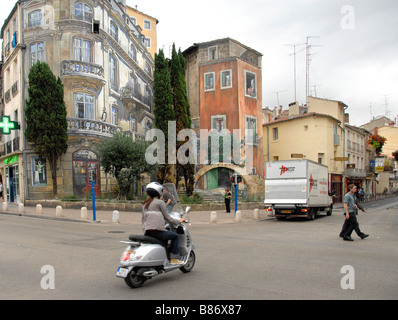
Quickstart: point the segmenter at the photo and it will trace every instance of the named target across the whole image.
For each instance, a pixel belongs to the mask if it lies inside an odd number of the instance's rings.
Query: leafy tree
[[[140,181],[142,173],[152,173],[156,171],[156,166],[150,166],[145,159],[145,154],[147,147],[147,142],[139,141],[134,142],[130,137],[119,132],[114,135],[112,139],[104,141],[98,148],[98,153],[101,160],[101,165],[106,173],[114,172],[116,178],[118,182],[120,192],[120,196],[125,198],[129,192],[134,181]]]
[[[32,144],[34,152],[38,155],[40,159],[46,158],[49,162],[52,177],[54,198],[57,198],[57,161],[62,155],[66,153],[68,146],[67,122],[66,117],[67,113],[64,101],[64,91],[62,82],[60,78],[57,79],[51,70],[48,64],[38,61],[31,69],[29,75],[29,85],[28,92],[29,98],[26,102],[26,107],[25,111],[26,119],[26,127],[25,134],[27,141]]]
[[[156,128],[163,131],[166,141],[165,149],[166,153],[166,164],[159,165],[157,176],[159,183],[171,182],[172,172],[171,174],[172,165],[168,164],[168,122],[176,120],[173,105],[173,101],[168,63],[161,48],[158,54],[155,55],[154,87],[154,101],[155,107],[154,111]]]

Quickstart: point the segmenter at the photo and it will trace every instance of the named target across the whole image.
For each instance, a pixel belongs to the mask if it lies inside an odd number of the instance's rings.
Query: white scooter
[[[181,224],[175,228],[167,223],[165,228],[175,232],[179,235],[179,248],[181,264],[170,264],[168,249],[168,243],[164,243],[155,238],[141,235],[129,235],[129,241],[119,241],[128,245],[121,256],[120,263],[116,276],[124,279],[127,285],[132,288],[139,288],[148,280],[158,275],[179,269],[184,273],[188,273],[193,269],[196,259],[194,251],[194,247],[191,237],[185,224]],[[167,189],[174,199],[174,206],[170,216],[178,220],[189,213],[191,207],[187,207],[185,213],[182,209],[174,184],[168,183],[162,186]],[[185,223],[190,223],[186,219]]]

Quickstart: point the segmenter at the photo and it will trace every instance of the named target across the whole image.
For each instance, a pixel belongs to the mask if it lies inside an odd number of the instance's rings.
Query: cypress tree
[[[64,101],[64,91],[61,79],[53,74],[48,64],[38,61],[30,70],[29,77],[28,100],[26,100],[26,107],[25,111],[26,119],[26,127],[25,134],[27,141],[32,144],[34,152],[38,155],[40,159],[46,158],[49,162],[52,177],[54,198],[57,198],[57,161],[62,155],[66,153],[68,146],[67,122],[66,117],[67,113]]]
[[[182,54],[181,50],[177,53],[175,46],[173,43],[172,56],[170,68],[170,74],[173,97],[173,102],[176,124],[177,135],[182,130],[191,128],[190,108],[187,95],[185,73],[185,59]],[[179,182],[180,176],[184,176],[187,194],[190,196],[193,191],[193,183],[194,185],[193,176],[194,169],[193,164],[180,165],[182,164],[177,163],[177,170],[176,185]],[[188,137],[185,142],[177,142],[177,150],[185,143],[188,141]]]
[[[172,180],[172,176],[171,172],[172,166],[168,164],[168,122],[176,120],[173,106],[173,102],[168,62],[165,58],[163,50],[161,48],[158,54],[155,55],[154,87],[154,101],[155,107],[154,111],[155,117],[155,124],[157,128],[163,131],[166,141],[165,149],[166,153],[166,164],[158,166],[157,178],[160,183],[171,182]]]

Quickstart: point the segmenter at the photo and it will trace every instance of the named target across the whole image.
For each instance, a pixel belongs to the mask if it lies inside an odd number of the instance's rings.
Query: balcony
[[[68,135],[90,136],[101,137],[106,137],[110,138],[122,129],[119,126],[100,121],[94,120],[75,118],[67,118],[68,128]]]
[[[70,60],[65,60],[61,62],[61,78],[65,78],[67,77],[80,79],[86,83],[89,79],[96,85],[101,87],[105,85],[104,69],[102,66],[95,64],[86,62]]]
[[[359,169],[353,168],[355,169],[345,168],[344,170],[344,174],[346,177],[353,178],[361,178],[365,179],[367,175],[367,171],[364,169]]]
[[[151,96],[142,94],[133,88],[129,86],[127,86],[121,89],[122,99],[125,100],[133,100],[136,102],[140,102],[141,104],[142,105],[146,107],[149,113],[153,106],[153,104]]]

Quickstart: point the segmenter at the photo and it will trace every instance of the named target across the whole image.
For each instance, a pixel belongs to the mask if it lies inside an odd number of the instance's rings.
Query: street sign
[[[20,128],[20,127],[19,123],[14,121],[10,121],[10,117],[8,116],[2,116],[0,123],[0,129],[1,129],[3,134],[7,135],[11,133],[11,130],[19,130]]]
[[[336,157],[335,156],[334,161],[343,161],[341,162],[346,161],[347,161],[350,159],[347,157]]]
[[[302,154],[291,154],[291,158],[294,158],[301,159],[305,156]]]

